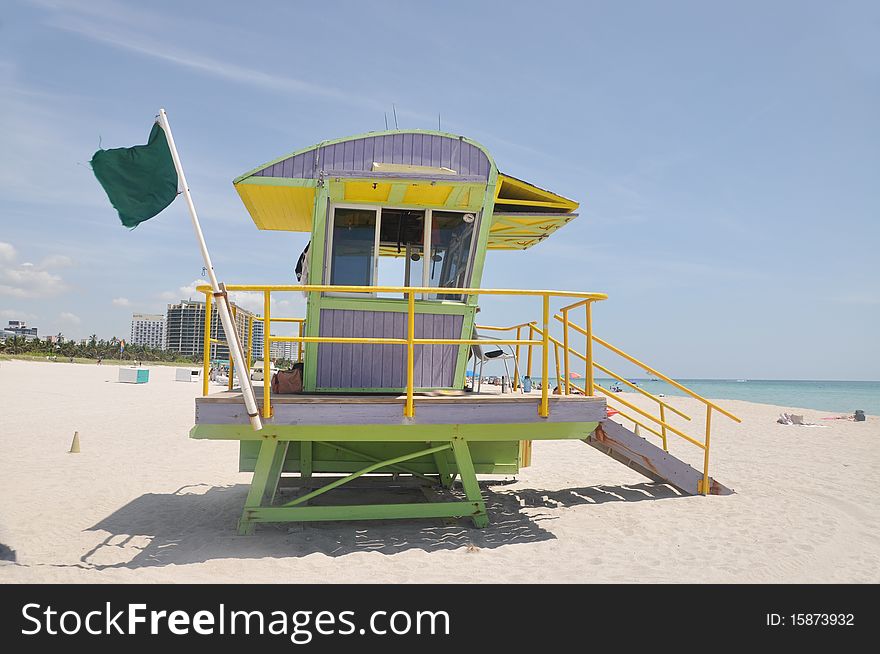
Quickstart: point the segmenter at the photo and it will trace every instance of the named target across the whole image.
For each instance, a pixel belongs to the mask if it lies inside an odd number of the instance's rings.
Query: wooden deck
[[[411,420],[403,417],[404,395],[339,395],[323,394],[271,395],[273,416],[267,423],[274,425],[391,425],[414,424],[432,425],[451,424],[475,424],[574,423],[597,422],[606,418],[606,403],[604,397],[566,396],[549,396],[550,414],[546,419],[537,415],[541,395],[504,394],[488,392],[477,394],[443,395],[417,394],[415,399],[416,415]],[[240,390],[218,392],[196,399],[195,424],[229,425],[249,424]],[[257,402],[262,407],[262,392],[257,392]]]

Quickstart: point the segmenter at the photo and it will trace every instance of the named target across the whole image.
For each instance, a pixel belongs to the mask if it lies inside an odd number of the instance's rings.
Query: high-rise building
[[[283,342],[275,342],[271,343],[270,348],[271,359],[276,360],[280,360],[297,361],[298,344],[294,342]]]
[[[251,350],[252,356],[254,360],[261,360],[263,356],[264,323],[260,320],[255,320],[253,324],[253,338]]]
[[[8,320],[8,326],[3,330],[4,334],[4,337],[17,336],[22,337],[26,340],[31,340],[38,337],[38,329],[35,327],[27,327],[26,321],[14,320]]]
[[[133,313],[131,323],[130,344],[146,346],[155,349],[163,349],[165,346],[165,331],[166,319],[165,315],[159,314],[151,314]]]
[[[168,305],[166,315],[165,338],[165,348],[183,355],[201,357],[203,353],[204,337],[205,302],[182,299],[180,303]],[[235,327],[242,344],[246,345],[248,318],[254,315],[231,302],[235,315]],[[215,305],[212,305],[211,328],[211,337],[221,341],[227,340]],[[227,346],[211,343],[211,359],[228,359],[230,354]]]

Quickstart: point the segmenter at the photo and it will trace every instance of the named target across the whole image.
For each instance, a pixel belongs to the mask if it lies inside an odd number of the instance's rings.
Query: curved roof
[[[416,203],[451,208],[472,208],[488,182],[495,164],[484,146],[462,136],[426,130],[395,130],[363,134],[320,143],[277,158],[236,178],[233,183],[258,228],[310,232],[316,185],[326,177],[348,179],[344,199],[351,201],[384,202],[391,197],[419,199]],[[511,176],[498,173],[494,211],[488,245],[489,249],[525,249],[539,242],[576,217],[577,202]],[[364,178],[371,180],[382,179],[377,183],[363,183]]]

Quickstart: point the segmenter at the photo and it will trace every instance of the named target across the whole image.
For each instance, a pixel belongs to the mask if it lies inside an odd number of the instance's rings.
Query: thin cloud
[[[382,110],[386,106],[370,98],[349,93],[340,89],[314,83],[245,66],[170,45],[154,37],[142,37],[145,23],[155,23],[150,15],[143,12],[129,13],[127,9],[112,3],[102,4],[99,11],[88,6],[70,5],[54,2],[41,2],[43,7],[54,12],[47,21],[50,26],[91,40],[215,77],[238,83],[296,95],[304,94],[338,101],[367,108],[374,111]]]
[[[112,303],[113,305],[119,307],[130,307],[131,304],[130,300],[124,297],[113,298]]]
[[[65,323],[76,325],[82,324],[80,317],[70,312],[61,312],[59,315],[59,320]]]
[[[873,306],[880,305],[880,294],[865,292],[850,292],[834,298],[836,302],[842,304],[860,306]]]
[[[36,265],[30,262],[16,263],[17,257],[16,249],[11,244],[3,242],[0,245],[0,260],[3,264],[0,268],[0,295],[24,298],[35,298],[55,295],[67,289],[67,285],[60,276],[49,270],[56,264],[61,263],[68,265],[73,262],[67,257],[62,258],[66,261],[60,262],[57,258],[49,257]]]
[[[7,263],[13,262],[17,258],[17,254],[16,250],[12,244],[4,242],[0,242],[0,262]]]
[[[0,311],[0,318],[12,320],[33,320],[38,317],[34,314],[33,314],[15,309],[4,309]]]

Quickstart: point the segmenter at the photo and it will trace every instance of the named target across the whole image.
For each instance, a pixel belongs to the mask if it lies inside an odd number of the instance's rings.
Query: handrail
[[[662,407],[667,408],[690,422],[691,417],[686,414],[675,407],[665,402],[658,397],[636,386],[626,382],[642,394],[657,402]],[[605,372],[607,372],[616,378],[625,381],[614,373],[594,361],[593,366]],[[573,348],[570,348],[571,353],[578,357],[586,362],[586,356]],[[550,341],[557,346],[565,346],[555,338],[551,336]],[[577,389],[582,390],[576,384],[572,383]],[[536,326],[535,331],[541,331]],[[599,385],[594,384],[594,388]]]
[[[488,342],[482,339],[453,339],[415,338],[415,299],[417,294],[435,294],[444,290],[437,287],[392,286],[294,285],[227,285],[225,290],[233,292],[262,292],[264,297],[263,359],[268,361],[272,342],[296,342],[301,346],[306,343],[398,344],[407,346],[407,377],[404,416],[410,418],[414,416],[414,349],[416,345],[440,344],[467,345]],[[273,292],[307,292],[360,293],[372,295],[379,293],[403,293],[407,300],[407,338],[371,338],[303,336],[303,319],[274,319],[271,315],[271,294]],[[607,299],[607,294],[569,291],[508,289],[449,288],[444,291],[460,295],[497,295],[542,297],[543,306],[542,339],[491,339],[490,343],[532,347],[539,344],[542,349],[542,390],[538,413],[542,417],[549,417],[548,379],[549,345],[550,297],[578,298],[590,302]],[[299,322],[299,336],[272,336],[270,326],[273,321]],[[271,418],[271,395],[264,364],[263,418]],[[210,297],[211,287],[203,284],[196,289]],[[210,340],[210,323],[206,320],[205,340]],[[525,323],[518,328],[528,326],[532,335],[532,323]]]
[[[679,383],[623,351],[597,336],[593,334],[592,338],[596,342],[645,370],[648,374],[652,374],[696,399],[718,411],[724,415],[738,423],[741,423],[741,419],[709,400],[705,398]],[[581,327],[575,323],[571,323],[571,327],[577,331],[586,335],[586,331]],[[562,321],[562,317],[555,315],[556,320]]]
[[[564,324],[566,344],[569,327],[574,329],[587,337],[588,350],[584,359],[587,363],[588,370],[595,366],[621,381],[625,380],[593,361],[591,346],[594,341],[618,355],[663,380],[704,404],[706,408],[705,435],[702,443],[684,433],[666,422],[664,408],[669,405],[660,403],[660,417],[656,418],[620,397],[616,397],[608,390],[597,384],[593,388],[661,426],[661,435],[666,450],[666,432],[670,431],[702,449],[704,453],[703,476],[698,485],[699,493],[708,494],[710,489],[709,470],[709,455],[711,436],[711,425],[712,411],[716,410],[738,423],[741,423],[741,419],[707,399],[611,344],[592,333],[590,314],[590,302],[586,302],[587,317],[586,328],[570,321],[568,311],[576,305],[571,305],[563,309],[562,316],[554,313],[554,318]],[[638,388],[626,380],[628,386]],[[622,414],[625,418],[633,420],[629,416]],[[642,424],[634,419],[634,424]],[[657,433],[654,429],[648,429],[653,433]]]
[[[412,286],[272,285],[227,285],[227,292],[261,292],[263,296],[263,316],[248,320],[248,341],[250,353],[253,340],[253,323],[259,320],[264,323],[263,338],[263,361],[269,360],[272,342],[294,342],[298,343],[298,359],[302,361],[303,345],[325,343],[403,345],[406,349],[406,394],[403,412],[406,418],[415,417],[414,372],[415,349],[417,345],[458,345],[491,344],[516,346],[518,360],[521,346],[528,347],[527,375],[532,375],[533,347],[541,347],[541,390],[538,412],[541,417],[549,417],[549,348],[553,346],[558,388],[566,395],[579,388],[571,379],[570,355],[583,359],[586,365],[583,393],[590,396],[600,393],[657,425],[659,431],[620,411],[621,416],[663,439],[663,449],[667,449],[667,431],[704,450],[703,477],[699,485],[699,492],[709,494],[708,476],[711,416],[713,409],[739,423],[738,417],[592,333],[592,303],[607,299],[607,294],[570,291],[507,289],[449,288]],[[305,318],[272,318],[271,313],[271,292],[342,293],[359,293],[373,296],[379,293],[403,294],[407,324],[405,337],[346,337],[308,336],[304,334]],[[516,338],[505,339],[465,338],[415,338],[416,295],[446,292],[460,296],[496,295],[540,297],[542,301],[542,320],[525,322],[510,326],[476,325],[475,329],[497,331],[516,331]],[[686,420],[692,420],[687,414],[594,361],[592,349],[595,342],[706,405],[707,410],[705,438],[702,443],[666,421],[666,408]],[[594,368],[627,385],[658,404],[659,418],[613,393],[594,381]],[[212,339],[210,333],[211,286],[203,285],[196,289],[206,294],[205,344],[205,379],[202,393],[207,395],[207,367]],[[298,336],[272,336],[270,327],[273,322],[298,323]],[[270,386],[264,369],[263,418],[270,418],[272,414]],[[569,328],[587,337],[585,351],[581,354],[569,341]],[[561,309],[561,315],[550,311],[550,297],[577,299]],[[564,332],[561,341],[550,334],[551,316],[563,324]],[[571,319],[570,312],[583,306],[585,310],[585,325],[581,326]],[[521,338],[522,329],[528,329],[528,338]],[[565,377],[560,381],[560,360]]]
[[[551,295],[555,297],[568,297],[590,299],[597,301],[605,300],[609,297],[604,293],[550,290],[542,289],[494,289],[443,287],[402,286],[361,286],[327,285],[237,285],[225,285],[226,291],[300,292],[363,293],[367,294],[384,293],[402,293],[429,294],[446,293],[456,295],[505,295],[538,296]],[[203,293],[210,292],[210,285],[199,285],[196,290]]]

